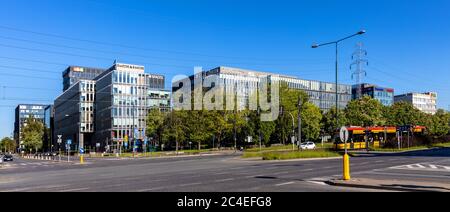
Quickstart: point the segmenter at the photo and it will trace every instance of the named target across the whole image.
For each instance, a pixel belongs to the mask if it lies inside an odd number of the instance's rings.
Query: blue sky
[[[330,47],[312,50],[311,43],[331,41],[363,29],[368,30],[366,35],[347,41],[341,45],[340,64],[340,82],[352,84],[350,65],[352,53],[357,42],[364,42],[370,64],[367,68],[368,76],[363,81],[397,89],[395,93],[433,91],[439,92],[439,107],[448,109],[450,104],[450,88],[447,84],[450,80],[450,23],[450,0],[347,1],[341,0],[278,1],[198,0],[43,0],[38,1],[22,0],[0,0],[0,132],[0,136],[12,136],[14,117],[14,106],[20,103],[50,103],[62,90],[62,72],[67,64],[108,68],[116,58],[120,62],[135,63],[145,65],[147,72],[167,75],[167,84],[174,75],[192,73],[194,65],[211,68],[222,65],[287,74],[302,78],[329,81],[334,81],[334,50]]]

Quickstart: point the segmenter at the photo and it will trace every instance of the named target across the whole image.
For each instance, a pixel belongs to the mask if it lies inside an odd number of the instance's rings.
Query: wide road
[[[341,173],[342,161],[338,159],[273,162],[240,159],[239,155],[229,154],[227,155],[176,158],[142,159],[88,159],[86,165],[17,159],[13,162],[0,169],[0,192],[23,191],[78,192],[105,191],[122,192],[126,191],[147,192],[272,192],[291,192],[314,191],[322,192],[351,191],[372,191],[368,190],[335,187],[327,185],[323,182],[330,179],[339,177]],[[354,177],[386,177],[402,179],[417,179],[427,181],[450,182],[450,149],[439,149],[402,154],[362,154],[351,159],[351,168]]]

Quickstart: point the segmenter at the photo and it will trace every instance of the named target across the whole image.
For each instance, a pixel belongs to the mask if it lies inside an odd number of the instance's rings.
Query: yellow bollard
[[[82,154],[80,157],[80,164],[84,164],[84,158]]]
[[[346,154],[344,155],[343,168],[343,180],[347,181],[351,179],[350,172],[350,159],[348,154]]]

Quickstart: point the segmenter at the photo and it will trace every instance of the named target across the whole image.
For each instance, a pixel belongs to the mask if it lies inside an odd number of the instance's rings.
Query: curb
[[[408,188],[402,188],[388,187],[373,185],[356,184],[352,184],[337,182],[334,180],[330,180],[325,182],[327,184],[333,186],[343,187],[356,188],[368,189],[381,190],[395,191],[402,192],[439,192],[441,191],[429,190],[418,189]]]

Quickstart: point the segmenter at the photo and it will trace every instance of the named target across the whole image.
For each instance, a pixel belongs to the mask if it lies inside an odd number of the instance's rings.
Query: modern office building
[[[221,84],[223,84],[225,90],[230,89],[237,88],[236,94],[238,95],[239,105],[248,105],[249,97],[251,95],[257,90],[261,81],[265,78],[270,80],[271,76],[276,76],[282,82],[286,82],[289,88],[305,91],[310,96],[310,101],[324,111],[331,109],[336,104],[335,83],[330,83],[311,80],[305,80],[294,77],[264,72],[247,70],[227,67],[219,67],[214,69],[195,74],[189,77],[191,82],[191,87],[194,88],[194,79],[198,77],[206,78],[207,76],[214,75],[218,75]],[[352,97],[352,87],[349,85],[338,84],[338,102],[340,108],[345,108]],[[180,89],[179,85],[183,80],[178,81],[180,82],[175,82],[173,89],[174,92]]]
[[[54,149],[54,141],[55,137],[54,132],[54,114],[55,116],[54,106],[52,105],[50,105],[45,108],[44,123],[45,130],[44,135],[44,142],[43,146],[44,150],[48,152],[52,152]]]
[[[394,102],[394,89],[390,88],[386,88],[371,84],[361,84],[357,85],[353,85],[352,92],[352,99],[358,99],[364,96],[369,96],[377,100],[382,104],[385,106],[390,106],[395,103]]]
[[[63,91],[65,91],[78,82],[78,81],[83,80],[93,80],[103,72],[106,70],[98,68],[93,68],[77,66],[69,66],[63,73]]]
[[[73,149],[79,148],[80,144],[87,149],[97,147],[103,149],[107,146],[115,148],[119,142],[125,148],[138,143],[145,139],[146,119],[149,110],[155,108],[165,111],[170,111],[170,92],[164,90],[165,82],[164,76],[145,73],[145,69],[143,66],[119,63],[115,63],[112,67],[104,71],[92,80],[80,80],[69,88],[60,96],[55,100],[55,136],[62,135],[63,141],[72,140]]]
[[[91,144],[94,131],[94,113],[95,91],[95,81],[91,80],[80,80],[69,88],[55,100],[54,106],[55,110],[55,119],[54,117],[55,131],[54,133],[56,136],[61,135],[64,141],[71,140],[73,145],[72,150],[79,148],[79,146],[90,146]]]
[[[45,122],[46,114],[46,110],[49,106],[50,105],[28,104],[21,104],[16,107],[15,112],[14,136],[14,138],[19,149],[23,149],[22,134],[22,128],[27,125],[27,119],[32,118],[39,121],[43,123]]]
[[[425,113],[431,114],[435,114],[437,111],[437,93],[435,92],[428,92],[424,93],[409,93],[396,96],[395,97],[395,102],[400,102],[402,101],[407,102],[413,104],[416,108]]]

